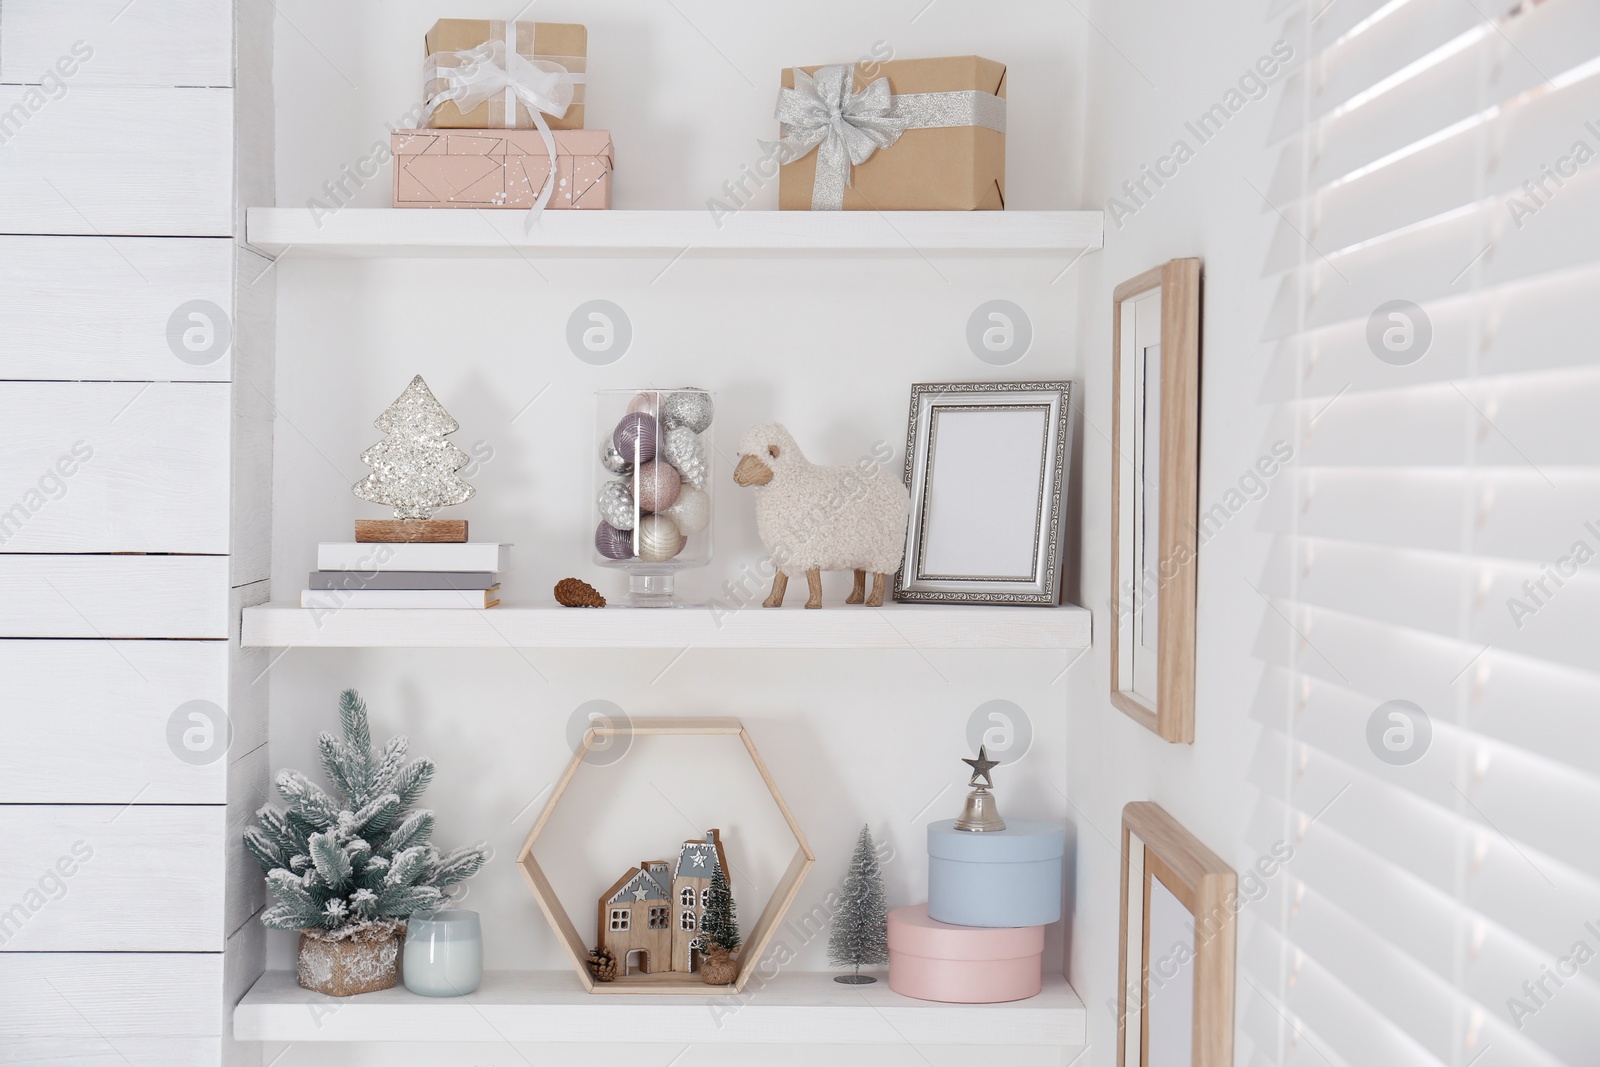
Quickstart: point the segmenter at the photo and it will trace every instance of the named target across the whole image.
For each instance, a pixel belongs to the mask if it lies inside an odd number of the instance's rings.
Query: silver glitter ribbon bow
[[[553,194],[557,173],[557,152],[553,135],[544,115],[563,118],[573,99],[575,86],[585,81],[585,75],[572,73],[559,63],[523,57],[504,41],[496,39],[470,50],[429,56],[425,62],[425,77],[444,85],[425,102],[427,116],[445,102],[453,102],[464,113],[500,95],[505,99],[505,127],[515,127],[517,101],[525,105],[546,148],[549,161],[548,173],[529,215],[529,229]]]
[[[976,89],[893,95],[888,79],[879,77],[859,93],[851,93],[855,69],[849,64],[821,67],[814,76],[794,68],[795,87],[780,89],[775,115],[782,125],[782,139],[774,145],[782,162],[792,162],[816,148],[818,154],[812,198],[812,210],[841,210],[845,188],[850,185],[852,168],[866,162],[877,149],[891,147],[906,129],[979,126],[1005,133],[1005,99]]]

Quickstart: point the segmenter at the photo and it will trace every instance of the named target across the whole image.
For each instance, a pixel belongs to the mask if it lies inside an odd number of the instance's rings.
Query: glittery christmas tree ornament
[[[710,472],[709,464],[701,438],[686,425],[669,429],[664,436],[661,452],[662,456],[679,471],[684,481],[696,488],[704,488]]]
[[[606,482],[602,487],[597,502],[600,516],[607,524],[621,531],[630,531],[634,528],[635,518],[634,501],[630,484],[627,480],[619,479]]]
[[[687,427],[694,433],[704,432],[711,424],[713,417],[713,404],[709,394],[699,389],[687,388],[667,394],[661,402],[661,419],[668,428]]]
[[[677,502],[681,489],[681,478],[679,473],[671,464],[658,460],[640,467],[637,479],[637,498],[641,510],[656,513],[667,510]]]
[[[359,457],[372,471],[351,488],[358,498],[393,507],[396,520],[427,520],[434,509],[470,500],[476,490],[454,473],[470,462],[469,454],[443,438],[460,427],[436,399],[420,375],[415,376],[402,393],[373,423],[386,437],[366,450]]]
[[[700,532],[709,526],[711,518],[711,501],[708,493],[690,485],[684,485],[676,503],[661,513],[675,522],[682,533],[687,536]]]

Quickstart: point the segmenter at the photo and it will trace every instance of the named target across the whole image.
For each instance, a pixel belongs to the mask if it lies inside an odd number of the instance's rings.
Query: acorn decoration
[[[564,578],[556,583],[554,590],[555,599],[561,606],[587,608],[605,608],[606,599],[592,586],[578,578]]]
[[[615,954],[609,949],[602,947],[593,949],[587,962],[590,971],[597,982],[613,982],[617,976],[617,962]]]

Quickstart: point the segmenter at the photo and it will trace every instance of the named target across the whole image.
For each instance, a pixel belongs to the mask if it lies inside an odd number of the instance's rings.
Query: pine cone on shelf
[[[589,968],[595,979],[600,982],[611,982],[617,977],[617,963],[615,955],[612,951],[603,947],[596,947],[591,953],[588,962]]]
[[[606,606],[606,600],[594,587],[577,578],[566,578],[557,582],[554,589],[555,598],[559,604],[569,607],[587,607],[602,608]]]

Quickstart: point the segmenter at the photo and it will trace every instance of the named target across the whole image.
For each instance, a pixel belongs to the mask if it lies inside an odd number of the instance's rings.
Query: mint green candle
[[[478,913],[473,911],[453,910],[415,912],[409,919],[403,959],[403,974],[406,988],[416,994],[434,997],[460,996],[475,991],[482,981],[482,938]]]

